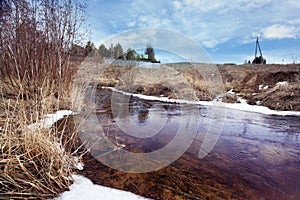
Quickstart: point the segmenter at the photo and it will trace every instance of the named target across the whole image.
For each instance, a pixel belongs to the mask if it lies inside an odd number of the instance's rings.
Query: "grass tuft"
[[[76,168],[74,164],[74,155],[76,151],[73,144],[76,140],[76,132],[66,133],[67,124],[62,124],[60,130],[54,127],[47,129],[42,127],[30,128],[27,125],[35,123],[45,115],[48,111],[45,107],[41,111],[39,107],[29,107],[27,101],[17,99],[13,100],[2,98],[2,106],[1,108],[4,113],[1,120],[0,139],[0,198],[50,198],[55,196],[67,189],[71,182],[70,175]],[[52,106],[47,109],[52,111]]]

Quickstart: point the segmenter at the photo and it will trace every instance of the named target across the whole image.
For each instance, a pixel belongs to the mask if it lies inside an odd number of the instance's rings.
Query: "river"
[[[94,183],[125,190],[153,199],[300,199],[300,116],[288,116],[270,115],[224,108],[219,115],[210,115],[213,109],[208,106],[170,103],[140,99],[139,97],[126,96],[128,103],[127,107],[121,112],[123,104],[121,104],[123,95],[115,92],[115,97],[110,90],[98,89],[96,95],[96,106],[94,113],[103,130],[105,138],[118,147],[111,150],[101,147],[100,143],[92,147],[91,153],[85,156],[86,169],[80,173],[91,179]],[[140,169],[149,169],[157,163],[154,158],[147,160],[144,156],[136,157],[131,161],[127,159],[124,153],[129,152],[149,154],[158,151],[174,141],[181,129],[191,137],[179,136],[182,142],[178,142],[172,146],[185,151],[177,157],[172,158],[169,165],[165,160],[169,159],[168,154],[160,154],[163,161],[154,171],[138,171]],[[199,150],[203,147],[209,131],[215,121],[219,121],[216,137],[210,138],[211,146],[206,156],[199,157]],[[130,124],[126,125],[126,116],[121,116],[123,111],[128,113]],[[126,170],[117,170],[118,167]],[[120,155],[116,157],[109,154]],[[109,166],[112,162],[115,166]],[[136,169],[139,173],[133,173]],[[192,130],[196,134],[191,134]]]

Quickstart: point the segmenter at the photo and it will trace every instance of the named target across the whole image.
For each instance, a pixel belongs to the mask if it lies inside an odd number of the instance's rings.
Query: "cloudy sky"
[[[92,34],[91,39],[97,47],[102,43],[106,43],[108,39],[117,36],[128,31],[151,27],[150,31],[142,31],[151,34],[157,28],[167,30],[162,32],[158,31],[155,37],[164,36],[156,43],[159,44],[169,41],[168,45],[174,45],[179,42],[176,37],[170,43],[173,33],[169,37],[163,34],[168,34],[175,31],[175,35],[179,34],[193,41],[202,47],[209,55],[214,63],[242,63],[246,60],[252,60],[254,56],[255,44],[255,39],[258,35],[264,56],[267,60],[267,63],[285,63],[300,62],[300,1],[298,0],[226,0],[170,0],[116,0],[112,1],[104,0],[90,0],[88,9],[89,15],[89,21]],[[167,55],[168,49],[161,49],[165,51],[157,50],[157,57],[164,62],[177,61],[174,57]],[[120,44],[128,47],[124,43],[138,39],[139,34],[135,32],[127,37],[123,35]],[[149,42],[156,48],[152,39],[149,35],[149,40],[143,40],[145,47]],[[190,56],[191,60],[196,61],[194,57]],[[190,47],[186,46],[187,52]],[[168,37],[168,41],[163,39]]]

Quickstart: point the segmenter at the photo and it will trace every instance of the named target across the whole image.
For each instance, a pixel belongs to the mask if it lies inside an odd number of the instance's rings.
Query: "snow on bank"
[[[61,196],[53,200],[99,200],[97,199],[106,200],[138,200],[147,199],[129,192],[119,190],[98,185],[93,184],[90,180],[85,177],[78,175],[72,175],[74,182],[70,187],[70,191],[63,192]]]
[[[239,97],[238,99],[237,97],[237,102],[241,104],[247,104],[247,100],[244,99]]]
[[[68,110],[60,110],[53,114],[46,114],[43,119],[38,122],[28,125],[27,128],[33,131],[39,129],[50,129],[53,125],[55,123],[66,116],[72,115],[76,114],[72,111]],[[80,161],[78,157],[74,156],[71,156],[71,157],[67,159],[72,159],[74,167],[78,169],[79,170],[83,170],[83,168],[84,164]],[[60,151],[61,151],[63,155],[65,150],[61,144],[62,143],[57,142],[55,144]]]
[[[76,175],[72,175],[74,182],[70,187],[70,191],[65,192],[59,197],[54,200],[96,200],[100,199],[107,200],[140,200],[145,198],[135,195],[135,194],[102,186],[98,185],[94,185],[90,180],[82,176]],[[35,130],[40,128],[47,129],[51,128],[52,125],[59,120],[67,116],[75,114],[75,113],[69,110],[60,110],[53,114],[49,114],[45,115],[43,119],[38,122],[28,125],[27,127],[32,130]],[[80,161],[78,157],[74,156],[72,157],[74,166],[79,170],[83,170],[84,164]],[[59,148],[63,154],[64,149],[60,143],[56,143],[58,149]]]
[[[235,94],[234,89],[232,89],[228,91],[227,94],[232,95],[234,95]]]
[[[104,89],[109,89],[116,92],[121,93],[125,95],[132,95],[132,96],[147,100],[158,101],[166,102],[170,103],[189,104],[208,106],[223,106],[228,109],[232,109],[244,111],[249,112],[254,112],[269,115],[293,116],[300,116],[300,111],[280,111],[272,110],[267,107],[258,105],[251,105],[247,104],[245,100],[241,99],[239,100],[242,102],[233,104],[231,103],[218,103],[215,101],[194,101],[178,99],[170,99],[166,97],[146,96],[146,95],[131,93],[122,91],[112,87],[101,87]]]
[[[49,114],[45,115],[43,119],[38,122],[28,125],[27,127],[32,130],[35,129],[39,128],[46,129],[50,129],[53,124],[66,116],[73,115],[74,113],[72,111],[68,110],[62,110],[58,111],[54,114]]]
[[[283,86],[287,86],[290,84],[286,81],[281,81],[283,82],[277,82],[275,85],[275,87]]]
[[[259,85],[259,90],[266,90],[270,87],[268,85],[264,86],[265,85]]]
[[[242,110],[240,111],[254,112],[269,115],[273,115],[290,116],[300,116],[300,111],[280,111],[272,110],[269,108],[264,106],[256,105],[250,105],[245,103],[241,104],[237,103],[236,104],[232,104],[226,103],[225,107],[229,109]],[[258,100],[257,104],[261,103]]]
[[[65,192],[59,197],[54,200],[83,200],[81,199],[88,200],[96,200],[100,199],[105,200],[140,200],[145,198],[139,196],[132,193],[119,190],[98,185],[94,185],[90,180],[82,176],[76,175],[72,175],[74,182],[70,187],[70,191]],[[29,129],[34,130],[39,128],[48,129],[56,122],[66,116],[75,114],[69,110],[60,110],[53,114],[49,114],[45,115],[43,119],[38,122],[31,124],[27,126]],[[84,164],[80,161],[78,157],[74,156],[73,158],[74,166],[79,170],[83,170]],[[64,149],[60,143],[56,143],[57,147],[60,149],[63,154]]]
[[[108,89],[121,94],[135,97],[146,100],[154,101],[158,101],[170,103],[190,104],[195,104],[207,106],[212,106],[214,102],[212,101],[195,101],[179,99],[171,99],[167,97],[148,96],[147,95],[132,93],[131,93],[116,89],[117,88],[111,87],[107,87],[103,86],[100,88],[107,89]]]

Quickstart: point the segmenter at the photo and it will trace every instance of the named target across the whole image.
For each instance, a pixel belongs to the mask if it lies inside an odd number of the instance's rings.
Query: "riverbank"
[[[84,66],[85,73],[89,74],[92,80],[102,86],[110,86],[130,92],[151,96],[162,96],[172,98],[184,97],[188,100],[203,101],[211,101],[217,98],[222,98],[222,102],[233,103],[238,103],[244,100],[251,105],[258,105],[265,106],[273,110],[288,111],[300,111],[300,65],[214,65],[194,63],[176,63],[174,64],[166,64],[159,67],[152,68],[142,67],[127,67],[115,65],[103,65],[95,67],[95,65]],[[216,80],[221,78],[222,87],[215,89],[214,85]]]
[[[107,89],[111,90],[113,92],[122,93],[121,94],[134,97],[137,97],[141,99],[153,101],[157,101],[169,103],[182,104],[188,104],[197,105],[222,107],[225,109],[231,109],[249,112],[260,113],[260,114],[271,115],[292,116],[300,116],[300,111],[289,111],[273,110],[267,107],[259,105],[255,105],[247,104],[245,100],[241,99],[238,100],[242,102],[230,103],[226,103],[219,101],[216,99],[213,101],[195,101],[180,99],[172,99],[167,97],[163,97],[151,96],[135,93],[131,93],[116,89],[117,88],[111,87],[101,87],[99,88]]]

